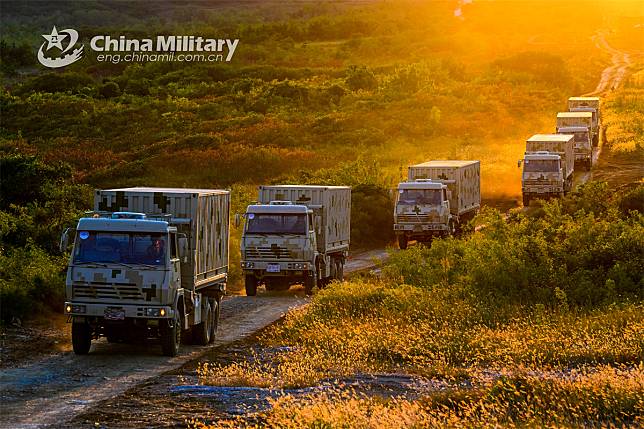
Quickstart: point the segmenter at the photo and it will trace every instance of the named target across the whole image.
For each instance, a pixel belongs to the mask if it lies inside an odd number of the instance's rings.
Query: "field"
[[[341,2],[230,5],[196,0],[187,7],[164,1],[131,3],[85,2],[82,12],[73,3],[4,2],[0,48],[0,314],[3,324],[62,309],[66,256],[57,250],[59,234],[91,206],[92,189],[138,185],[231,189],[234,214],[255,199],[256,185],[293,182],[352,186],[352,249],[384,248],[393,244],[391,188],[405,175],[406,165],[431,159],[480,159],[484,208],[465,236],[393,253],[379,276],[364,275],[317,292],[310,302],[270,328],[233,363],[202,362],[197,372],[201,385],[252,386],[284,393],[271,398],[271,407],[220,419],[195,416],[192,426],[363,427],[636,427],[644,425],[644,236],[642,168],[644,164],[644,53],[641,3],[626,1],[527,1]],[[520,210],[521,184],[517,164],[529,135],[553,131],[556,112],[565,110],[567,97],[592,92],[613,58],[593,42],[600,33],[611,46],[629,53],[628,77],[620,88],[603,93],[603,147],[591,181],[563,200]],[[241,39],[231,63],[114,63],[83,60],[59,72],[45,72],[32,58],[54,16],[61,22],[73,22],[81,34],[197,34]],[[229,292],[241,292],[239,228],[232,228]]]

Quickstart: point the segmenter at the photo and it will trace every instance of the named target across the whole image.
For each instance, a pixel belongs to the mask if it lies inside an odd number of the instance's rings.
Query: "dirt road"
[[[39,427],[64,423],[97,402],[113,397],[150,378],[177,368],[216,347],[242,339],[279,319],[288,309],[305,304],[309,300],[302,294],[290,292],[278,295],[250,297],[236,296],[223,300],[221,322],[217,338],[213,345],[205,347],[193,346],[184,346],[179,357],[171,358],[161,356],[159,344],[138,345],[110,344],[104,339],[94,342],[91,354],[84,356],[77,356],[70,352],[62,353],[23,367],[3,370],[0,374],[0,428],[16,428]],[[345,268],[347,274],[365,270],[378,264],[378,260],[384,260],[387,255],[386,250],[375,250],[356,254],[351,257]]]
[[[596,47],[610,54],[612,64],[603,70],[599,83],[594,91],[583,95],[586,96],[593,96],[605,94],[606,92],[617,89],[623,82],[627,75],[628,69],[631,65],[631,59],[629,54],[614,48],[610,46],[606,40],[607,31],[599,31],[592,37]]]

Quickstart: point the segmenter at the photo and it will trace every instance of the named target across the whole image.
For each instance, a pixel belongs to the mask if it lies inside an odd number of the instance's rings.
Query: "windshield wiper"
[[[80,262],[75,262],[75,265],[84,265],[88,264],[97,265],[107,268],[109,267],[104,263],[100,262],[88,261],[78,261]]]

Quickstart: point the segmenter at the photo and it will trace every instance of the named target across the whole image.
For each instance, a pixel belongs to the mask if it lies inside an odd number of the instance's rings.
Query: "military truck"
[[[480,208],[480,161],[430,161],[408,167],[408,181],[398,184],[394,214],[394,229],[400,249],[406,249],[410,240],[429,242],[436,236],[442,237],[455,234],[468,221],[475,216]]]
[[[593,132],[591,136],[592,140],[593,146],[598,146],[599,142],[599,135],[601,127],[600,97],[570,97],[568,100],[568,110],[571,112],[592,112],[592,128]]]
[[[523,159],[518,162],[519,168],[523,164],[522,183],[523,203],[526,208],[533,198],[541,198],[560,197],[572,189],[574,166],[574,136],[566,134],[537,134],[529,138],[526,142],[526,151]]]
[[[259,186],[258,204],[249,205],[244,215],[245,221],[241,242],[242,268],[245,279],[245,289],[248,296],[256,295],[258,286],[263,283],[267,290],[285,290],[294,284],[304,283],[306,294],[311,294],[314,287],[322,287],[332,280],[342,280],[345,261],[348,255],[350,236],[351,187],[332,186],[276,185],[278,186]],[[236,216],[235,224],[240,225],[240,216]]]
[[[61,249],[67,249],[70,238],[74,238],[66,279],[66,301],[63,310],[72,323],[72,343],[75,354],[88,354],[92,340],[104,336],[110,342],[140,342],[152,337],[160,338],[163,355],[177,356],[182,341],[206,345],[214,339],[219,319],[221,298],[225,293],[228,269],[228,249],[230,196],[228,191],[205,189],[185,189],[136,187],[120,189],[96,190],[94,196],[94,210],[79,220],[76,228],[66,230],[61,237]]]
[[[557,129],[558,134],[568,134],[573,136],[574,145],[575,169],[582,167],[587,171],[591,170],[593,162],[593,148],[591,140],[591,136],[588,127],[562,127]]]

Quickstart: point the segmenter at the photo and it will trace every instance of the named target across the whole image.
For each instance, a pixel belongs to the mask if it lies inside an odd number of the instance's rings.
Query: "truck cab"
[[[452,219],[450,208],[449,193],[446,185],[442,182],[429,179],[418,179],[412,182],[403,182],[398,185],[396,196],[394,218],[394,230],[398,238],[400,248],[405,249],[410,238],[420,241],[430,241],[433,236],[439,235],[443,236],[454,233],[455,225]]]
[[[574,147],[575,163],[578,165],[583,166],[586,171],[590,171],[592,166],[593,151],[592,136],[589,129],[586,127],[572,126],[562,127],[557,129],[557,133],[562,134],[574,135]]]
[[[318,257],[315,218],[312,209],[304,205],[295,204],[289,201],[272,201],[268,204],[249,205],[244,216],[245,222],[241,241],[242,266],[245,276],[247,295],[255,295],[258,283],[265,283],[268,290],[287,290],[292,284],[303,282],[307,290],[313,287],[313,280],[317,275],[315,263]]]
[[[554,196],[563,196],[564,192],[564,184],[565,180],[561,162],[561,156],[557,154],[546,151],[540,151],[536,152],[526,152],[523,159],[519,161],[519,166],[523,165],[522,180],[523,202],[524,206],[528,206],[531,199],[536,198],[546,198]]]

